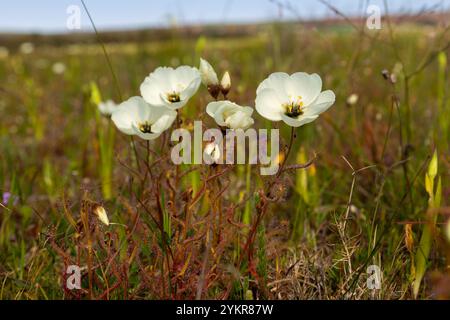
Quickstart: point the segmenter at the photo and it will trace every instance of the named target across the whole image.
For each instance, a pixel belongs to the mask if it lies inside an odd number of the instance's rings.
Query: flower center
[[[151,125],[150,123],[146,121],[147,122],[139,123],[138,125],[138,129],[143,133],[152,133],[151,129]]]
[[[223,114],[223,118],[225,121],[226,122],[228,118],[232,116],[234,113],[233,111],[224,111]]]
[[[286,111],[285,112],[286,115],[292,118],[296,118],[301,115],[303,114],[303,108],[304,104],[301,96],[299,96],[295,99],[290,98],[290,102],[283,104],[283,108],[284,107]]]
[[[180,102],[181,101],[180,96],[178,93],[174,92],[172,93],[168,93],[167,96],[167,100],[172,103]]]

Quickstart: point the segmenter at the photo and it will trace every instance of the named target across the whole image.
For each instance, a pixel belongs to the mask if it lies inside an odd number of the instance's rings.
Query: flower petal
[[[163,85],[163,82],[150,75],[150,76],[145,78],[144,82],[140,85],[140,92],[145,101],[150,104],[155,106],[162,107],[166,106],[167,102],[162,98],[162,93],[166,94],[167,91]]]
[[[206,113],[210,116],[214,118],[215,115],[218,109],[222,106],[223,102],[224,101],[214,101],[209,103],[206,108]]]
[[[177,116],[177,112],[168,109],[162,108],[154,108],[152,111],[151,121],[153,124],[151,127],[151,131],[154,133],[161,133],[166,130],[170,128]]]
[[[254,120],[244,112],[240,110],[229,116],[225,121],[226,124],[229,128],[234,129],[246,129],[254,123]]]
[[[313,102],[317,98],[321,91],[322,87],[322,80],[318,74],[309,74],[302,72],[298,72],[291,75],[290,80],[286,88],[286,92],[293,97],[301,96],[303,102],[306,107]]]
[[[201,78],[199,70],[197,68],[188,66],[181,66],[174,70],[174,77],[173,81],[175,85],[172,90],[179,90],[181,85],[183,88],[180,89],[186,89],[194,80],[198,81],[197,80],[201,82]]]
[[[303,125],[311,122],[317,119],[318,117],[318,115],[306,116],[300,116],[297,118],[293,118],[288,116],[284,114],[282,114],[282,120],[287,124],[290,126],[295,127],[299,127]]]
[[[283,118],[281,116],[283,113],[282,101],[280,101],[276,92],[274,89],[267,88],[258,91],[257,96],[255,102],[255,108],[260,115],[270,120],[275,121],[279,121]]]
[[[223,101],[211,102],[207,107],[207,111],[208,113],[208,108],[209,106],[209,114],[215,119],[216,123],[220,126],[226,126],[225,119],[226,114],[230,115],[235,112],[241,108],[240,106],[234,103],[227,100]],[[210,105],[212,106],[210,108],[209,105]]]
[[[257,94],[265,89],[273,89],[278,97],[279,101],[283,103],[289,102],[289,97],[286,88],[288,87],[290,80],[290,76],[286,73],[281,72],[273,73],[260,84],[257,89]]]
[[[250,116],[253,114],[254,110],[252,107],[251,107],[246,106],[245,108],[244,106],[242,111],[248,115],[249,116]]]
[[[141,97],[133,97],[128,100],[122,103],[117,107],[113,113],[111,118],[114,123],[120,131],[128,135],[135,134],[132,127],[133,123],[136,123],[144,119],[148,116],[150,110],[148,109],[150,108]]]
[[[195,77],[188,85],[185,89],[180,92],[180,97],[182,101],[185,101],[185,103],[196,93],[201,83],[201,81],[200,77]]]
[[[307,116],[314,115],[318,115],[323,112],[325,111],[333,105],[335,101],[335,96],[334,92],[330,90],[326,90],[326,91],[321,92],[315,101],[310,105],[305,108],[304,115]]]

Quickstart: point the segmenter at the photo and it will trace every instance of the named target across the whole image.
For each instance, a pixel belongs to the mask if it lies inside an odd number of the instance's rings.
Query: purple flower
[[[4,192],[3,195],[2,199],[2,203],[5,205],[7,205],[11,197],[11,193],[9,192]]]
[[[16,197],[9,192],[4,192],[2,195],[2,201],[1,203],[5,206],[7,206],[9,203],[11,199],[14,206],[15,205],[17,204],[17,197]]]

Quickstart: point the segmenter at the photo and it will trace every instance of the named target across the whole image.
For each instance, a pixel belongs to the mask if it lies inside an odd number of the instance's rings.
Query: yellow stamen
[[[152,133],[151,128],[151,124],[147,122],[143,122],[145,123],[140,123],[138,126],[139,130],[143,133]]]
[[[172,92],[174,93],[168,93],[167,96],[167,100],[172,103],[180,102],[181,101],[180,96],[178,93]]]

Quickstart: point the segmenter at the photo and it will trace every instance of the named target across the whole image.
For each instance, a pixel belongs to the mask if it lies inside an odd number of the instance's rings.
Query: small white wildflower
[[[219,101],[215,102],[210,102],[206,109],[207,114],[211,116],[215,120],[218,125],[222,127],[226,127],[232,129],[246,129],[252,125],[253,125],[254,121],[252,117],[253,108],[249,107],[245,107],[241,106],[229,101]]]
[[[66,70],[66,65],[64,63],[60,62],[57,62],[53,64],[52,69],[53,73],[59,75],[63,74]]]
[[[117,107],[117,105],[114,101],[110,100],[105,101],[107,102],[101,102],[98,104],[98,108],[101,114],[105,115],[106,116],[110,116],[114,112]]]
[[[195,68],[187,66],[181,66],[175,69],[168,67],[159,67],[147,77],[145,79],[140,88],[141,94],[145,101],[149,104],[156,107],[166,107],[173,110],[183,107],[188,101],[197,91],[201,82],[200,72]]]
[[[133,97],[118,106],[112,114],[111,119],[120,131],[128,135],[137,135],[141,138],[147,140],[152,140],[159,137],[163,131],[167,130],[173,123],[177,115],[176,111],[166,108],[156,107],[145,102],[145,100],[141,97]]]
[[[206,164],[217,164],[221,156],[221,153],[219,145],[215,142],[210,142],[205,146],[204,151],[204,160]]]
[[[282,120],[290,126],[298,127],[311,122],[318,118],[320,114],[332,106],[335,101],[335,95],[333,91],[329,90],[321,92],[322,88],[322,81],[319,75],[300,72],[289,75],[285,73],[278,72],[272,74],[260,84],[257,90],[256,105],[256,109],[260,115],[272,121],[278,121]]]
[[[359,100],[359,96],[356,94],[354,93],[352,94],[348,97],[346,103],[347,101],[347,104],[351,106],[355,105],[358,101]]]
[[[27,55],[33,53],[34,49],[34,44],[30,42],[25,42],[20,45],[19,49],[22,54],[26,54]]]

